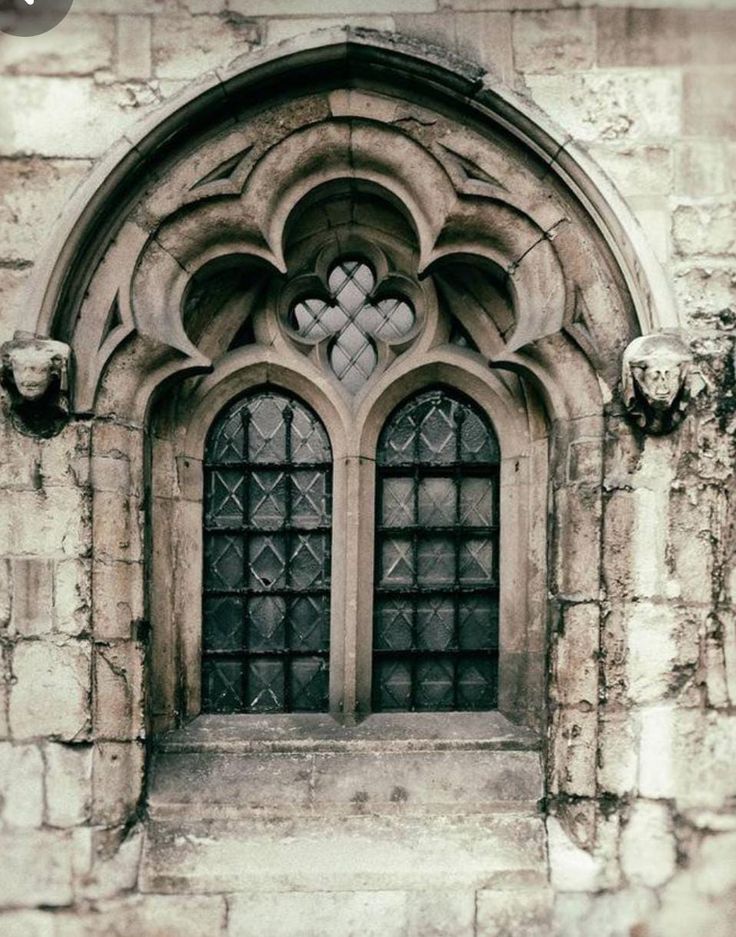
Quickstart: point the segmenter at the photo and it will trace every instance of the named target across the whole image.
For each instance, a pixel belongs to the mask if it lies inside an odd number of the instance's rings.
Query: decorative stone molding
[[[61,430],[69,416],[69,381],[71,354],[69,346],[62,342],[38,337],[29,332],[17,331],[13,339],[0,346],[0,383],[7,393],[11,418],[17,429],[25,434],[47,438],[57,434]]]
[[[664,332],[640,337],[631,342],[624,353],[622,365],[622,382],[625,407],[629,415],[644,431],[653,435],[664,435],[675,429],[685,417],[690,399],[703,389],[705,383],[693,366],[693,357],[688,347],[678,334]]]

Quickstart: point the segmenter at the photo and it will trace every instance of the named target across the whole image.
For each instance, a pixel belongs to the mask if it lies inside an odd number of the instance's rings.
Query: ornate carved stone
[[[675,429],[684,419],[690,399],[703,389],[703,380],[693,366],[693,358],[690,350],[681,337],[675,333],[664,332],[640,337],[630,343],[624,353],[622,365],[622,380],[624,403],[631,418],[646,432],[656,435],[663,435]]]
[[[11,420],[18,429],[25,434],[47,438],[57,434],[63,427],[69,417],[69,377],[71,354],[69,346],[62,342],[36,336],[31,333],[18,331],[12,340],[0,345],[0,383],[7,393]]]

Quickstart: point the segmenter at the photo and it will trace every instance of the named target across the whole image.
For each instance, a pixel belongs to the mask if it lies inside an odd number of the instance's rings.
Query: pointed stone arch
[[[620,354],[635,335],[677,325],[675,308],[663,273],[627,207],[585,154],[534,107],[501,87],[483,70],[426,46],[349,27],[289,42],[248,56],[205,78],[131,133],[99,164],[75,199],[36,273],[28,313],[37,333],[70,343],[76,360],[72,405],[79,417],[93,416],[93,454],[124,453],[131,463],[131,487],[122,492],[94,479],[94,608],[106,620],[134,609],[154,624],[149,724],[159,730],[198,710],[197,609],[191,602],[202,571],[193,533],[201,523],[201,443],[213,415],[226,400],[261,381],[302,395],[324,421],[343,466],[334,477],[339,498],[348,499],[366,474],[382,420],[406,393],[438,381],[463,385],[498,419],[514,541],[508,548],[505,615],[519,625],[506,649],[507,684],[500,692],[504,711],[522,723],[548,727],[548,795],[581,806],[580,841],[589,843],[595,781],[601,588],[601,515],[604,433],[622,419],[616,388]],[[417,290],[434,291],[437,310],[413,357],[387,350],[374,383],[353,404],[315,374],[315,357],[285,340],[278,305],[285,278],[313,273],[322,242],[319,221],[338,245],[351,242],[351,225],[373,232],[397,264],[416,274]],[[372,539],[371,502],[363,499],[364,529],[355,528],[352,546],[339,531],[334,551],[355,558],[355,542]],[[354,709],[362,684],[351,645],[336,651],[354,695],[345,708]],[[573,686],[557,678],[574,645],[586,655]],[[446,317],[455,318],[472,343],[453,347]],[[348,592],[360,589],[346,578],[336,596],[335,608],[352,608]],[[123,516],[128,537],[124,545],[109,534]],[[254,310],[263,310],[254,334],[247,337]],[[139,534],[140,512],[149,512],[146,533]],[[371,608],[362,597],[350,614]]]

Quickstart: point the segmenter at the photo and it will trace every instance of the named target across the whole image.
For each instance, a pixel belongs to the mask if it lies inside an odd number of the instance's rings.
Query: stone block
[[[329,29],[349,25],[353,27],[375,29],[381,31],[392,32],[396,28],[394,18],[390,16],[368,15],[371,11],[365,10],[366,15],[352,15],[340,17],[312,16],[298,16],[286,18],[269,18],[265,24],[266,34],[266,40],[269,45],[322,29]]]
[[[595,601],[599,598],[600,591],[599,544],[602,507],[599,491],[582,486],[558,487],[554,493],[556,515],[558,522],[553,541],[554,570],[557,590],[562,597]]]
[[[144,79],[150,77],[152,73],[151,28],[151,19],[146,16],[123,15],[116,18],[116,73],[120,79]]]
[[[56,937],[55,922],[56,916],[49,912],[33,911],[17,911],[19,912],[0,913],[0,932],[5,937]]]
[[[452,890],[439,888],[431,891],[416,891],[407,894],[406,935],[410,937],[475,937],[476,893],[471,890]]]
[[[140,825],[128,831],[123,828],[94,831],[90,844],[89,861],[81,874],[77,877],[77,894],[86,900],[98,902],[134,891],[136,887],[143,841],[143,830]]]
[[[638,787],[640,796],[654,798],[672,798],[675,792],[674,759],[673,747],[675,710],[671,705],[659,705],[640,710],[639,767]]]
[[[501,12],[459,12],[454,15],[455,50],[459,55],[479,63],[491,73],[509,84],[513,83],[514,75],[510,14]]]
[[[598,605],[586,604],[566,606],[563,611],[563,628],[555,643],[555,658],[556,678],[552,691],[560,704],[568,706],[582,704],[595,705],[598,697],[598,666],[600,611]]]
[[[561,707],[553,714],[553,746],[551,762],[552,778],[549,786],[552,794],[562,793],[587,797],[595,796],[596,786],[597,715],[594,708],[586,706],[578,708],[568,707]]]
[[[644,797],[674,799],[680,809],[723,810],[736,799],[736,778],[732,767],[736,759],[736,726],[733,719],[714,711],[702,711],[698,709],[677,710],[663,706],[649,708],[640,712],[641,728],[639,762],[639,792]]]
[[[736,252],[736,202],[730,201],[712,200],[708,203],[700,202],[696,205],[678,205],[673,212],[673,245],[678,254],[686,257],[703,254],[714,257],[732,257]]]
[[[546,871],[543,824],[539,816],[499,813],[492,816],[375,816],[268,818],[231,821],[152,823],[147,830],[141,870],[141,891],[154,893],[286,892],[320,891],[328,881],[335,891],[357,891],[463,889],[525,873],[542,877]]]
[[[25,37],[4,36],[0,53],[0,69],[7,74],[54,75],[62,76],[72,74],[76,76],[92,73],[110,66],[113,48],[113,22],[105,16],[77,15],[71,11],[53,30],[34,37],[33,43],[28,43]]]
[[[701,486],[699,491],[673,491],[671,497],[669,535],[669,556],[674,578],[678,585],[678,595],[685,602],[710,606],[713,600],[713,575],[715,562],[712,526],[719,513],[721,492],[713,487]]]
[[[3,864],[3,873],[0,877],[0,907],[32,908],[37,906],[58,907],[71,904],[73,900],[73,875],[71,838],[67,833],[47,830],[0,832],[0,854],[13,858]]]
[[[675,192],[679,195],[695,198],[705,198],[724,195],[730,188],[730,178],[727,148],[722,141],[704,139],[683,142],[677,147],[676,160]]]
[[[224,897],[163,896],[143,896],[131,896],[121,900],[102,902],[89,912],[66,912],[56,915],[56,926],[55,937],[150,937],[219,937],[227,917]]]
[[[669,147],[642,144],[631,146],[605,145],[596,145],[589,148],[590,155],[605,172],[624,196],[649,195],[668,195],[672,191],[674,183],[673,154]]]
[[[514,64],[519,71],[530,73],[543,73],[592,68],[595,57],[595,12],[588,9],[521,11],[515,13],[513,23]]]
[[[0,76],[0,124],[6,128],[0,141],[0,156],[33,155],[64,158],[94,158],[103,154],[136,120],[160,105],[163,90],[149,85],[106,85],[85,77],[68,77],[63,80],[42,76]],[[64,114],[64,121],[58,121],[59,114]],[[49,127],[54,127],[54,133],[49,133]]]
[[[21,327],[25,299],[31,268],[30,260],[17,262],[9,261],[9,266],[0,266],[0,303],[3,310],[3,316],[0,320],[0,343],[11,340],[16,330]],[[0,472],[2,472],[2,457],[0,457]]]
[[[652,888],[659,887],[669,880],[675,872],[676,862],[676,846],[671,816],[667,804],[639,800],[634,803],[621,835],[621,860],[623,872],[630,882]]]
[[[11,631],[22,636],[29,636],[46,634],[52,631],[54,626],[54,598],[53,594],[54,564],[50,560],[17,558],[12,561],[13,586]]]
[[[503,890],[480,890],[477,894],[477,918],[475,934],[479,937],[547,937],[551,932],[553,916],[553,893],[551,889],[540,887]]]
[[[638,764],[637,757],[637,744],[634,719],[628,712],[605,712],[599,719],[598,787],[603,791],[621,796],[629,794],[636,789]]]
[[[41,827],[43,820],[43,763],[40,751],[36,746],[0,743],[0,824],[9,827]]]
[[[685,321],[691,323],[695,328],[714,329],[733,327],[736,322],[736,265],[725,260],[706,264],[695,264],[688,262],[674,275],[674,289],[681,315]]]
[[[75,9],[79,12],[95,12],[106,15],[123,14],[139,15],[152,14],[159,14],[173,10],[182,5],[178,0],[74,0]],[[210,8],[214,5],[225,6],[225,0],[186,0],[184,6],[192,2],[208,3]]]
[[[15,739],[51,736],[66,740],[82,739],[88,734],[90,723],[89,701],[90,685],[90,647],[86,642],[69,640],[64,643],[45,641],[22,642],[16,645],[12,660],[13,679],[10,692],[9,715],[11,730]]]
[[[278,16],[315,15],[315,0],[270,0],[268,10],[269,16]],[[320,0],[319,13],[326,16],[366,14],[366,5],[360,0]],[[228,10],[247,16],[261,16],[264,11],[262,0],[228,0]],[[437,6],[436,0],[401,0],[400,8],[403,13],[433,13]],[[391,14],[396,12],[397,4],[396,0],[374,0],[370,7],[370,11],[375,14]],[[207,0],[187,0],[190,9],[193,13],[210,11],[211,7]]]
[[[598,61],[601,66],[649,66],[701,64],[706,65],[733,65],[733,38],[736,31],[736,10],[664,9],[601,9],[597,10],[598,40]]]
[[[637,703],[655,702],[680,691],[690,675],[694,674],[698,658],[698,632],[688,621],[682,622],[676,610],[670,606],[643,602],[628,605],[626,614],[627,652],[626,673],[629,699]]]
[[[649,922],[657,909],[658,899],[651,890],[643,888],[629,888],[621,891],[593,895],[573,894],[563,894],[556,896],[555,909],[557,932],[565,937],[610,937],[635,937],[649,935]],[[671,931],[666,937],[672,937]]]
[[[85,160],[46,160],[33,158],[29,159],[0,159],[0,176],[2,180],[2,200],[0,204],[0,258],[11,261],[36,260],[47,239],[49,230],[67,204],[71,194],[89,171],[90,163]],[[14,41],[28,45],[27,39],[19,38]]]
[[[87,822],[90,814],[91,788],[92,748],[89,744],[72,745],[50,744],[45,748],[47,822],[52,826],[62,828],[73,827]]]
[[[685,72],[683,79],[683,133],[687,136],[721,137],[731,140],[736,139],[736,72],[722,70],[715,75],[713,71],[707,69],[697,70],[693,69]]]
[[[260,28],[256,22],[246,20],[230,12],[215,16],[184,17],[181,13],[172,17],[157,16],[153,22],[152,44],[154,72],[158,77],[168,79],[184,79],[195,78],[209,69],[221,66],[228,61],[247,52],[260,42]]]
[[[555,75],[527,75],[526,82],[534,101],[578,141],[599,143],[604,141],[637,142],[664,141],[678,138],[681,130],[681,96],[680,75],[673,69],[654,73],[634,69],[626,71],[609,71],[603,70]]]
[[[6,632],[10,626],[12,606],[12,567],[10,559],[2,557],[0,560],[0,633]]]
[[[93,607],[92,622],[96,641],[120,639],[131,639],[134,635],[136,624],[143,616],[143,568],[141,564],[118,561],[114,562],[93,562]]]
[[[667,200],[659,196],[630,196],[628,200],[634,214],[658,260],[666,265],[670,257],[670,232],[671,216]]]
[[[143,541],[143,520],[142,511],[138,500],[119,491],[97,491],[94,494],[93,506],[95,557],[108,563],[116,561],[138,562],[142,559]]]
[[[230,937],[260,937],[266,933],[271,937],[291,937],[297,933],[302,937],[342,937],[358,933],[365,937],[404,937],[406,933],[406,894],[401,891],[375,891],[337,892],[317,891],[306,893],[291,893],[236,895],[229,903],[228,927],[225,933]]]
[[[88,423],[81,421],[71,421],[58,436],[38,443],[41,461],[40,470],[44,487],[60,486],[71,487],[85,487],[89,481],[89,458],[90,428]]]
[[[10,679],[9,652],[6,648],[0,645],[0,741],[9,738],[10,734],[8,715],[8,692],[7,690]]]
[[[634,520],[631,540],[628,546],[629,561],[631,565],[632,593],[635,597],[642,599],[668,596],[669,570],[667,564],[667,523],[669,512],[669,494],[662,484],[654,488],[644,487],[637,488],[633,493]]]
[[[92,813],[92,822],[103,825],[117,825],[126,823],[136,808],[143,789],[144,748],[140,742],[101,742],[94,744],[92,770],[92,786],[93,790]]]
[[[14,554],[41,557],[55,556],[60,553],[70,556],[81,556],[87,551],[90,527],[89,500],[81,490],[60,487],[36,491],[10,491],[0,492],[0,543],[13,543]]]
[[[57,562],[55,569],[54,592],[54,604],[55,626],[57,631],[74,636],[86,634],[91,630],[91,562],[87,560],[68,559]]]
[[[128,740],[140,737],[143,732],[143,655],[141,646],[133,642],[126,642],[121,644],[104,645],[96,644],[94,656],[94,730],[96,739]]]
[[[543,794],[540,760],[536,752],[413,752],[395,756],[380,752],[368,754],[325,754],[315,759],[312,793],[315,809],[333,809],[359,812],[390,811],[420,812],[478,810],[515,805],[517,809],[532,809]]]
[[[557,892],[590,892],[596,890],[601,870],[601,863],[589,852],[577,845],[567,833],[558,819],[550,815],[547,819],[548,847],[551,883]]]
[[[117,458],[95,455],[90,459],[90,474],[92,487],[97,491],[130,493],[131,489],[131,470],[129,461],[125,456]]]

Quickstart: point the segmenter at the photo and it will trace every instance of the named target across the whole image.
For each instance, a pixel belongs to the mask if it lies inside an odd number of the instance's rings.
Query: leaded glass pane
[[[478,526],[489,527],[493,525],[495,521],[494,514],[495,490],[493,478],[475,477],[467,477],[460,480],[460,523],[466,526]]]
[[[202,689],[203,697],[207,702],[207,711],[217,713],[242,711],[243,707],[242,694],[242,682],[243,664],[239,661],[230,661],[211,659],[204,659],[203,664],[203,672]]]
[[[450,597],[439,595],[430,595],[418,600],[416,609],[417,629],[417,647],[426,650],[445,650],[452,646],[455,638],[454,615],[454,600]]]
[[[373,293],[377,284],[372,270],[367,264],[357,259],[343,258],[332,268],[328,280],[331,300],[307,297],[296,303],[293,309],[294,323],[299,334],[306,338],[319,340],[332,336],[329,353],[330,364],[337,378],[353,393],[360,389],[372,374],[377,364],[377,357],[374,338],[392,340],[408,334],[416,322],[414,311],[405,298],[398,296],[374,300]]]
[[[397,527],[407,527],[415,524],[415,486],[412,477],[395,477],[386,479],[383,484],[383,495],[382,499],[380,521],[382,525]]]
[[[254,712],[281,712],[286,709],[285,700],[284,665],[283,660],[266,657],[250,658],[248,665],[248,680],[247,711]]]
[[[239,535],[211,534],[205,537],[205,587],[212,589],[236,589],[243,578],[243,538]]]
[[[454,670],[452,661],[444,658],[419,660],[416,669],[415,696],[415,709],[420,710],[449,710],[454,708]]]
[[[236,650],[242,646],[244,638],[244,624],[245,618],[243,602],[241,598],[232,596],[210,597],[205,599],[204,610],[205,618],[212,623],[210,628],[204,633],[205,648],[209,650]]]
[[[388,711],[416,710],[491,709],[497,704],[498,604],[497,582],[499,448],[490,422],[473,403],[438,388],[418,395],[396,411],[383,429],[378,448],[378,517],[376,553],[377,570],[374,627],[373,708]]]
[[[453,525],[456,521],[456,484],[454,479],[445,477],[427,477],[419,479],[417,503],[418,509],[418,524],[425,526],[444,526]]]
[[[292,711],[314,711],[320,709],[321,701],[327,696],[328,688],[328,672],[325,660],[318,657],[294,658],[291,666],[290,681],[290,687],[291,707]]]
[[[374,709],[378,711],[405,711],[412,708],[412,688],[413,684],[411,666],[406,660],[385,660],[378,657],[374,665]]]
[[[412,641],[414,614],[414,604],[411,600],[383,598],[378,600],[376,604],[374,644],[376,648],[383,650],[389,649],[394,650],[411,649]]]
[[[326,709],[328,680],[331,493],[331,452],[324,428],[305,406],[281,393],[265,391],[235,401],[218,417],[210,433],[205,455],[203,649],[202,709],[206,712],[275,712]]]

